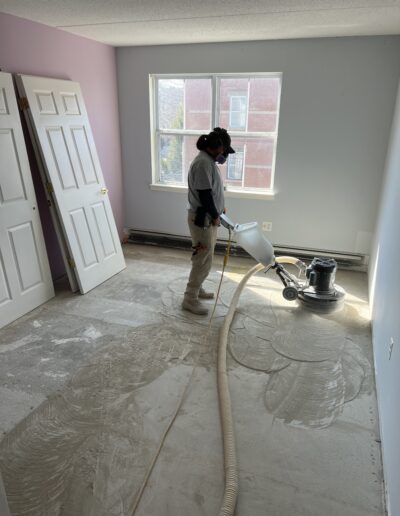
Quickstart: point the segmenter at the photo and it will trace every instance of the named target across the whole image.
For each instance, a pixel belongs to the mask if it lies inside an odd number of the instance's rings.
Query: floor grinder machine
[[[280,259],[275,257],[273,247],[262,233],[257,222],[242,224],[235,224],[224,214],[220,216],[222,226],[233,232],[234,238],[240,246],[254,258],[262,264],[276,272],[284,286],[282,293],[285,299],[291,301],[298,300],[303,307],[316,312],[325,313],[336,311],[343,307],[345,294],[344,289],[335,284],[337,264],[333,258],[323,258],[315,257],[307,267],[301,260],[290,257],[290,263],[296,266],[299,272],[298,276],[291,273],[286,269]],[[284,260],[285,265],[289,262]]]

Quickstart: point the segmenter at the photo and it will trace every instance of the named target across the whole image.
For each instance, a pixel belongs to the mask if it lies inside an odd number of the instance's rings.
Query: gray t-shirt
[[[201,151],[191,163],[188,175],[188,193],[189,209],[194,212],[202,205],[198,194],[197,190],[212,190],[212,194],[215,206],[219,214],[221,214],[225,207],[223,182],[218,167],[212,158],[205,151]]]

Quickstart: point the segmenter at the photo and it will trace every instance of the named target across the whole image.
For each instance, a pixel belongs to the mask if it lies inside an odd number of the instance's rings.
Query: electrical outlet
[[[272,231],[272,222],[264,221],[262,224],[262,230],[266,232],[268,232]]]

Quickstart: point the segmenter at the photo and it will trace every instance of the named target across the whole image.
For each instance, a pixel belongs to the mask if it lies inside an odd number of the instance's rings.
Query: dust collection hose
[[[220,413],[223,438],[224,458],[225,484],[223,501],[220,509],[219,516],[232,516],[235,510],[238,493],[239,483],[233,419],[227,369],[227,346],[230,328],[238,303],[241,294],[246,284],[251,276],[262,270],[266,272],[271,268],[273,264],[266,266],[262,264],[258,264],[247,272],[238,285],[235,291],[221,329],[218,350],[217,376]],[[298,266],[302,262],[295,257],[283,256],[275,258],[275,263],[283,264],[284,263]]]
[[[275,263],[282,264],[288,264],[297,266],[300,270],[304,267],[305,267],[303,262],[297,258],[296,257],[286,256],[275,257]]]
[[[223,441],[225,482],[223,501],[218,516],[233,516],[237,500],[239,484],[234,429],[227,371],[227,346],[229,331],[237,306],[240,296],[247,282],[251,276],[262,270],[268,271],[273,265],[257,264],[246,273],[236,288],[221,330],[218,348],[217,377],[219,403]],[[146,487],[167,436],[173,425],[185,400],[189,387],[197,367],[194,367],[174,413],[162,436],[161,441],[146,473],[130,512],[132,516],[136,513]],[[215,311],[230,251],[231,238],[230,236],[224,261],[222,272],[213,311],[211,315],[205,338],[208,336]],[[293,257],[280,257],[275,259],[275,263],[285,263],[299,266],[300,261]]]
[[[221,329],[218,350],[217,376],[219,401],[221,422],[223,438],[225,482],[224,495],[222,505],[220,509],[219,516],[232,516],[235,509],[238,492],[238,473],[234,429],[231,402],[229,389],[227,369],[227,345],[230,326],[232,322],[241,293],[247,282],[252,275],[264,269],[265,265],[257,264],[245,274],[236,289]]]

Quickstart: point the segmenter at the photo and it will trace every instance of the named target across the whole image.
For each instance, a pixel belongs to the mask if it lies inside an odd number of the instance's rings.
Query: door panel
[[[6,115],[9,114],[9,110],[8,109],[6,91],[5,87],[0,87],[0,114]]]
[[[3,171],[0,178],[0,199],[2,203],[9,203],[15,201],[26,200],[26,194],[23,182],[21,167],[19,161],[15,138],[13,129],[0,129],[0,153]]]
[[[53,94],[51,91],[43,91],[35,90],[35,96],[38,108],[39,113],[42,115],[57,115],[58,112]]]
[[[46,131],[50,147],[55,169],[58,174],[58,178],[62,189],[78,188],[78,182],[73,167],[62,127],[56,127],[52,128],[47,128]]]
[[[1,309],[1,305],[7,302],[11,299],[11,292],[8,283],[5,269],[2,254],[0,248],[0,311]]]
[[[36,201],[20,120],[11,74],[0,73],[0,328],[55,296],[53,286]]]
[[[41,270],[39,257],[38,257],[36,241],[31,222],[27,222],[8,229],[9,237],[14,256],[14,260],[20,284],[21,293],[39,284],[43,281]]]
[[[82,293],[86,292],[125,268],[125,263],[107,192],[83,98],[79,84],[75,82],[28,76],[17,76],[17,82],[20,94],[27,98],[29,105],[28,113],[43,162],[47,179],[52,186],[54,200],[69,252],[75,267],[75,273]]]
[[[95,184],[99,184],[99,182],[96,173],[94,161],[90,149],[86,132],[85,127],[73,127],[71,131],[76,153],[79,161],[80,169],[85,185]]]
[[[70,213],[77,241],[79,246],[80,256],[85,269],[90,267],[99,263],[99,260],[95,249],[86,215],[84,208],[80,208]]]
[[[63,105],[65,112],[66,115],[81,115],[81,111],[79,107],[79,103],[77,97],[75,93],[64,93],[60,92],[61,97],[63,101]]]
[[[91,206],[95,220],[99,238],[101,242],[104,255],[107,258],[112,256],[117,253],[114,242],[112,237],[112,233],[110,221],[108,219],[104,204],[105,203],[99,202]]]

